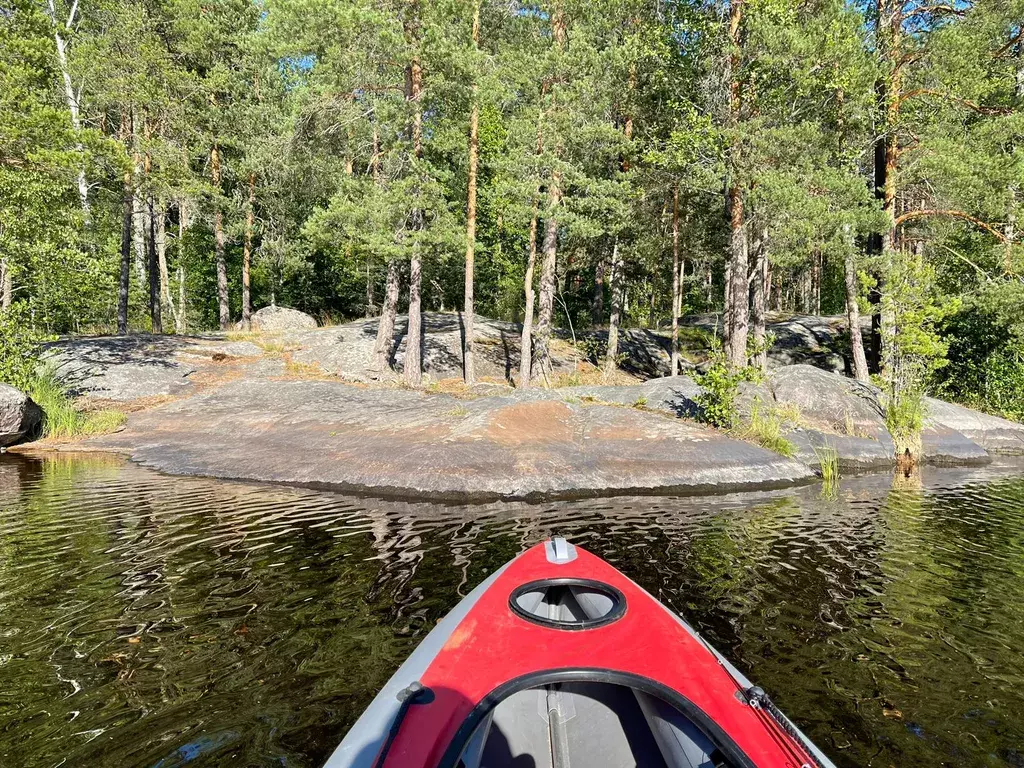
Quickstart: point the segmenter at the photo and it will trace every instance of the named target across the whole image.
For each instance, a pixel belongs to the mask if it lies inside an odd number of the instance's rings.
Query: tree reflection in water
[[[841,766],[1015,764],[1024,732],[1024,499],[1024,465],[1007,462],[982,469],[922,469],[910,478],[881,475],[844,478],[833,496],[814,488],[707,498],[621,498],[540,504],[443,505],[355,498],[327,492],[163,476],[104,455],[60,455],[46,460],[0,457],[0,765],[172,766],[202,758],[202,765],[318,765],[417,641],[474,585],[522,548],[556,532],[606,558],[692,622],[775,698]]]

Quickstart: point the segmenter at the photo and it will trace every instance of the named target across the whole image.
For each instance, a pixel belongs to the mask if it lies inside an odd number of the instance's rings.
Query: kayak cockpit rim
[[[567,683],[598,683],[618,686],[657,698],[674,708],[694,726],[698,729],[724,759],[728,768],[757,768],[754,763],[719,725],[699,707],[680,693],[655,680],[619,670],[580,667],[556,669],[535,672],[512,679],[499,686],[484,697],[464,720],[442,756],[437,768],[458,768],[464,752],[480,726],[502,702],[519,692]],[[746,703],[741,694],[737,700]]]

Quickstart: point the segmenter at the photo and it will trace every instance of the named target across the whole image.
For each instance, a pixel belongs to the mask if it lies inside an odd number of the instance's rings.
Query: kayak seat
[[[572,682],[530,688],[516,692],[503,699],[479,725],[465,746],[459,765],[465,768],[728,768],[705,735],[678,710],[658,698],[622,685],[600,682]]]

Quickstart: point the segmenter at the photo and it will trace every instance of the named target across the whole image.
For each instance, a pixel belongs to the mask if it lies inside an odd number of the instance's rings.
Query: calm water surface
[[[771,694],[841,766],[1024,766],[1024,463],[969,470],[926,470],[918,481],[877,476],[845,479],[835,498],[822,498],[820,488],[710,498],[628,498],[543,505],[446,506],[366,500],[330,493],[161,476],[112,458],[67,456],[41,462],[0,456],[0,765],[24,767],[318,766],[416,642],[474,585],[521,549],[557,532],[606,558],[684,616]]]

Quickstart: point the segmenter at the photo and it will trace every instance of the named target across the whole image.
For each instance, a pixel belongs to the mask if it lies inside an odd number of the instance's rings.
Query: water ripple
[[[518,551],[552,534],[565,535],[605,557],[693,623],[764,686],[841,765],[1020,765],[1024,722],[1024,464],[965,470],[927,470],[918,484],[876,476],[846,479],[837,498],[821,498],[818,488],[706,498],[624,498],[561,503],[466,506],[373,501],[330,493],[157,475],[111,457],[66,457],[46,461],[0,458],[0,766],[42,766],[319,765],[382,684],[426,632],[474,585]]]

